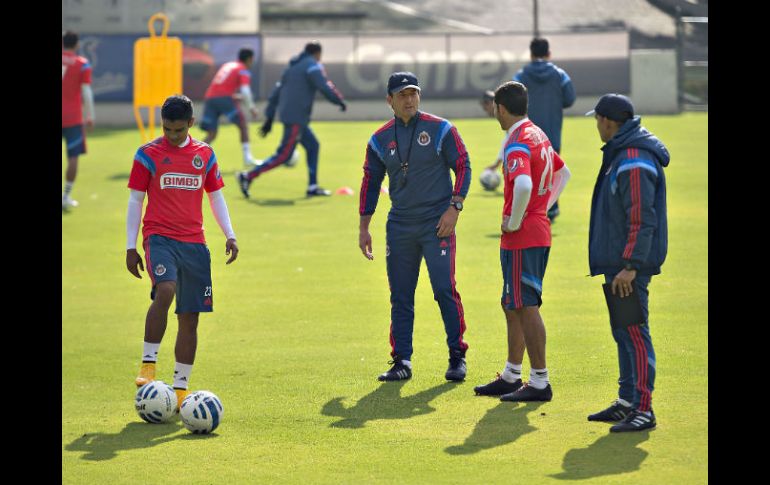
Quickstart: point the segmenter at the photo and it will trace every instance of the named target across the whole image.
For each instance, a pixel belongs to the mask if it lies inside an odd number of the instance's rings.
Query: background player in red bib
[[[94,109],[93,94],[90,86],[92,70],[90,63],[85,57],[77,55],[78,41],[78,35],[72,31],[66,31],[62,38],[62,137],[66,140],[68,161],[67,165],[65,189],[62,198],[62,209],[67,210],[78,205],[77,201],[71,199],[70,194],[76,178],[78,159],[79,155],[86,153],[86,139],[83,127],[83,117],[82,104],[84,100],[87,108],[85,123],[90,130],[94,125]]]
[[[510,81],[498,87],[495,93],[495,116],[506,134],[503,155],[504,202],[502,218],[500,254],[503,277],[503,290],[501,300],[507,323],[508,360],[502,374],[489,384],[475,387],[475,393],[482,395],[499,395],[502,401],[551,401],[552,395],[546,364],[546,331],[538,308],[542,303],[542,286],[551,243],[550,223],[546,212],[558,198],[571,174],[542,130],[527,118],[527,87],[517,81]],[[523,384],[521,378],[521,368],[525,346],[529,357],[531,368],[529,383]]]
[[[142,365],[135,384],[139,387],[155,379],[155,366],[158,350],[166,329],[168,309],[175,296],[179,327],[175,350],[176,363],[173,382],[179,405],[187,394],[188,384],[197,346],[197,329],[199,312],[213,312],[213,297],[210,266],[210,254],[205,242],[203,229],[202,204],[203,190],[208,193],[213,213],[226,238],[227,265],[235,260],[239,251],[222,191],[223,183],[215,155],[210,145],[191,138],[188,133],[194,122],[192,101],[182,94],[166,98],[161,111],[164,136],[140,147],[136,153],[128,184],[131,191],[127,216],[127,242],[126,265],[129,272],[141,279],[138,269],[144,269],[136,245],[144,197],[149,196],[143,223],[143,243],[147,268],[152,283],[151,304],[146,317]]]
[[[243,154],[244,166],[251,166],[256,163],[251,154],[247,120],[244,115],[241,106],[246,107],[250,112],[253,120],[257,119],[258,111],[253,102],[251,87],[251,73],[250,68],[254,59],[254,50],[247,48],[241,48],[238,53],[238,60],[225,63],[219,68],[205,94],[204,111],[200,126],[207,134],[204,140],[205,143],[212,143],[217,136],[218,126],[220,116],[224,115],[234,124],[239,127]]]

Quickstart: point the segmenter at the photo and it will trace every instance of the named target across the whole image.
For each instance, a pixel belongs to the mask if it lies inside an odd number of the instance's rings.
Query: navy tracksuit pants
[[[649,330],[648,317],[648,286],[652,276],[639,276],[635,278],[635,291],[639,291],[639,297],[645,319],[644,325],[633,325],[626,328],[611,329],[613,336],[617,344],[619,361],[620,376],[618,381],[619,387],[619,397],[632,404],[633,408],[643,411],[651,411],[651,395],[654,388],[654,383],[656,372],[656,360]],[[614,278],[614,275],[605,275],[605,283],[611,283]]]
[[[422,259],[425,258],[435,299],[439,305],[447,338],[446,342],[450,350],[457,350],[464,354],[469,345],[462,339],[466,328],[462,303],[456,288],[455,273],[456,237],[454,233],[444,238],[438,238],[436,226],[438,219],[419,222],[397,222],[389,220],[386,225],[387,233],[386,261],[391,295],[391,318],[390,341],[392,349],[391,356],[398,355],[400,359],[410,360],[413,352],[412,341],[414,321],[414,297]]]
[[[250,180],[265,172],[277,167],[289,161],[298,143],[305,147],[309,177],[309,185],[317,185],[317,171],[320,145],[309,125],[293,124],[288,124],[284,123],[283,137],[279,146],[274,154],[250,171],[248,175]]]

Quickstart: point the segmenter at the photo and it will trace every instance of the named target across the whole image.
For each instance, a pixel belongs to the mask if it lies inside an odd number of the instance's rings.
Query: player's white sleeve
[[[88,84],[82,84],[81,87],[82,96],[85,102],[87,115],[85,119],[90,119],[91,121],[95,121],[95,115],[93,93],[91,86]]]
[[[135,249],[141,219],[143,203],[146,193],[144,192],[131,189],[128,204],[126,229],[127,233],[127,249]]]
[[[518,176],[514,179],[512,207],[510,216],[506,222],[506,229],[509,231],[514,231],[520,228],[526,208],[530,200],[532,189],[532,180],[529,175],[523,174]]]
[[[236,237],[232,227],[227,206],[221,189],[216,191],[208,193],[209,198],[212,211],[218,224],[225,235],[227,239],[235,239]]]
[[[247,109],[251,110],[254,106],[252,95],[252,92],[249,85],[243,85],[239,88],[242,95],[242,99]]]
[[[547,206],[547,210],[549,210],[555,202],[556,202],[571,176],[571,173],[565,164],[562,168],[553,174],[551,193]]]

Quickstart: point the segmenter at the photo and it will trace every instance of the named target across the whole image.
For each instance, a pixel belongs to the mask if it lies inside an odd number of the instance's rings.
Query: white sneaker
[[[263,160],[250,157],[248,160],[244,160],[244,168],[249,169],[250,169],[262,163]]]
[[[80,204],[75,200],[72,199],[68,196],[63,194],[62,199],[62,210],[67,210],[72,207],[76,207]]]

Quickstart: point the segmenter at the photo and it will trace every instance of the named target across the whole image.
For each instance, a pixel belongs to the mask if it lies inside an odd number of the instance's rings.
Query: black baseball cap
[[[407,88],[414,88],[419,92],[421,91],[416,76],[411,72],[406,71],[402,72],[395,72],[390,75],[388,82],[387,92],[391,95]]]
[[[594,109],[586,113],[586,117],[596,114],[618,122],[622,122],[634,117],[634,108],[630,99],[623,95],[612,93],[603,95],[599,100]]]

